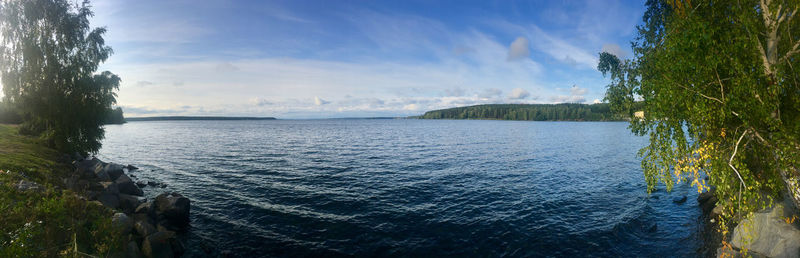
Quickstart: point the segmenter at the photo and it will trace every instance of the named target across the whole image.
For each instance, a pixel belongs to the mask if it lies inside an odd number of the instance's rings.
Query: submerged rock
[[[680,204],[681,204],[687,201],[687,196],[683,195],[685,196],[679,197],[677,197],[673,199],[673,203]]]
[[[787,223],[783,220],[784,214],[784,208],[782,204],[777,204],[771,208],[754,214],[752,218],[745,219],[737,225],[733,232],[732,240],[731,244],[735,247],[740,249],[745,248],[755,253],[761,254],[770,257],[800,257],[800,230]]]

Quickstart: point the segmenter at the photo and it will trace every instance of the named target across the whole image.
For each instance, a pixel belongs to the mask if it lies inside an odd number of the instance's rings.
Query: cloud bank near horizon
[[[252,6],[211,0],[170,14],[125,2],[112,1],[96,4],[94,25],[106,25],[109,30],[107,41],[117,52],[101,69],[114,71],[123,78],[118,100],[128,116],[169,115],[236,115],[305,118],[416,115],[428,110],[478,104],[505,103],[556,103],[565,102],[588,103],[588,99],[601,99],[606,81],[595,68],[597,51],[610,51],[623,56],[625,52],[616,42],[627,42],[641,11],[641,6],[618,3],[599,6],[587,0],[586,6],[564,6],[553,4],[523,11],[519,17],[505,17],[512,10],[500,8],[487,18],[476,19],[465,9],[450,15],[421,14],[422,5],[401,11],[391,6],[366,7],[343,4],[332,7],[329,13],[290,3],[268,3]],[[599,8],[637,14],[630,18],[611,17],[590,8]],[[217,12],[220,21],[203,20],[203,14]],[[243,22],[259,32],[233,30]],[[169,9],[177,3],[152,2],[152,5]],[[608,21],[605,27],[597,25],[597,21]],[[158,26],[151,21],[159,21],[167,26]]]

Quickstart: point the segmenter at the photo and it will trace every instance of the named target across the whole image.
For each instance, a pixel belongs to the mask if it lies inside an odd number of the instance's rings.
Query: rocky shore
[[[119,230],[125,243],[123,253],[114,255],[120,257],[179,257],[186,251],[184,245],[176,236],[187,231],[190,226],[189,214],[191,203],[189,199],[175,192],[165,192],[150,200],[143,198],[144,194],[142,187],[148,186],[152,189],[160,189],[164,186],[151,182],[135,182],[130,178],[137,168],[131,165],[125,166],[119,164],[103,162],[97,158],[85,158],[75,154],[71,159],[75,172],[71,177],[64,179],[67,187],[79,193],[83,193],[88,201],[95,202],[117,211],[113,216],[112,222]]]
[[[704,239],[713,243],[718,243],[713,250],[705,255],[717,257],[754,257],[793,258],[800,257],[800,222],[798,209],[788,197],[768,208],[755,213],[752,217],[748,217],[728,227],[733,229],[729,235],[723,236],[717,231],[720,221],[719,217],[722,213],[723,206],[717,204],[717,199],[712,190],[699,195],[697,200],[703,211],[703,215],[711,229],[707,230],[712,234]],[[723,237],[729,239],[730,247],[726,247],[721,244]],[[747,255],[743,254],[746,249]]]

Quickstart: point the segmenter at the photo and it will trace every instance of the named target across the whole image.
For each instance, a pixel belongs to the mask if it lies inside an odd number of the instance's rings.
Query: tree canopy
[[[507,120],[552,121],[605,121],[622,120],[622,117],[614,115],[611,111],[608,104],[570,104],[566,103],[564,104],[491,104],[452,108],[439,110],[429,111],[418,117],[424,119],[484,119]]]
[[[89,153],[99,151],[104,133],[102,123],[116,101],[116,93],[120,80],[119,76],[107,71],[96,73],[98,66],[112,54],[112,49],[106,45],[103,36],[107,29],[90,27],[88,18],[93,15],[88,0],[80,3],[64,0],[12,0],[0,2],[0,33],[2,40],[0,47],[0,67],[5,101],[23,118],[21,132],[42,136],[52,146],[61,151]]]
[[[724,210],[723,217],[747,214],[771,204],[773,200],[787,192],[800,208],[800,193],[797,168],[800,163],[800,86],[794,66],[800,68],[800,20],[797,16],[800,2],[767,0],[709,1],[669,1],[649,0],[636,38],[632,43],[634,54],[630,60],[621,60],[609,53],[601,53],[598,69],[612,78],[605,97],[613,109],[624,114],[632,114],[631,103],[641,99],[644,118],[631,120],[632,132],[650,137],[650,144],[641,150],[643,168],[649,192],[661,181],[669,189],[678,182],[689,179],[699,191],[709,190],[713,186]]]

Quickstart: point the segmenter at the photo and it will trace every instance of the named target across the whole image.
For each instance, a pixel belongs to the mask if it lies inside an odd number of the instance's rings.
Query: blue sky
[[[94,1],[92,25],[108,27],[106,41],[116,52],[100,69],[115,72],[123,78],[118,100],[128,116],[179,115],[226,115],[271,116],[282,118],[310,118],[417,115],[433,109],[488,103],[554,103],[569,102],[592,103],[602,99],[607,81],[595,68],[598,52],[606,50],[623,57],[630,55],[630,42],[644,10],[643,3],[630,1],[223,1]]]

